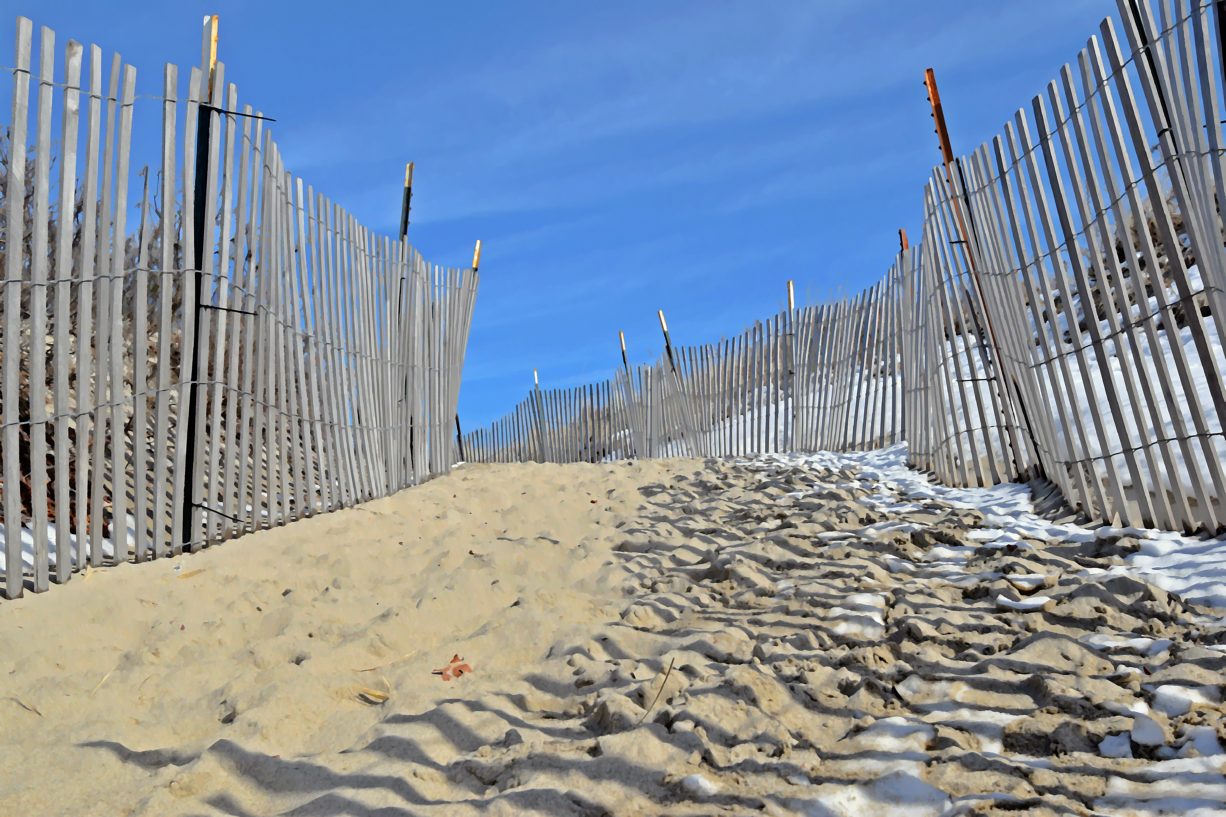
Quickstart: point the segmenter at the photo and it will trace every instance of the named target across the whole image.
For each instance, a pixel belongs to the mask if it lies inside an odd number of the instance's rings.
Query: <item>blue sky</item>
[[[156,93],[164,61],[186,66],[198,60],[200,18],[206,11],[221,15],[220,55],[242,98],[277,118],[274,132],[289,167],[376,229],[396,230],[404,162],[416,162],[411,240],[433,261],[468,264],[474,239],[483,239],[482,277],[461,398],[461,418],[468,429],[500,415],[522,397],[539,367],[543,386],[569,386],[605,377],[618,361],[617,330],[625,329],[633,360],[652,361],[663,346],[654,310],[664,308],[676,344],[699,343],[733,333],[784,305],[786,279],[795,278],[798,300],[806,304],[856,291],[878,279],[893,260],[899,226],[918,237],[923,184],[938,157],[921,80],[924,67],[935,67],[955,148],[964,152],[989,137],[1069,61],[1115,4],[1108,0],[865,2],[777,0],[587,3],[194,2],[146,3],[0,0],[0,35],[10,56],[14,16],[26,15],[68,37],[118,50],[140,70],[138,90]]]

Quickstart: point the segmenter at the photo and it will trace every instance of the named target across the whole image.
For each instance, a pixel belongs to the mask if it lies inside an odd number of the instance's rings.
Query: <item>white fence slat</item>
[[[30,344],[27,368],[29,409],[31,523],[33,544],[33,584],[35,592],[43,592],[48,588],[50,559],[48,537],[49,514],[47,501],[48,463],[47,428],[50,418],[47,411],[47,373],[46,369],[47,307],[50,178],[51,168],[51,120],[54,89],[55,40],[53,31],[43,26],[40,32],[36,135],[32,185],[34,189],[33,218],[30,246]]]
[[[23,594],[23,556],[22,547],[23,513],[20,488],[22,473],[19,456],[20,427],[24,419],[20,406],[18,377],[23,357],[20,342],[23,253],[8,251],[5,260],[4,307],[4,354],[2,364],[2,382],[4,405],[3,449],[4,512],[6,563],[5,596],[11,599]],[[12,121],[9,134],[9,158],[6,193],[7,247],[21,246],[25,221],[24,217],[27,125],[32,37],[32,22],[25,18],[18,18],[13,72]]]
[[[56,536],[57,547],[56,582],[67,582],[80,560],[80,549],[84,536],[84,520],[74,505],[71,487],[75,470],[69,467],[85,453],[71,444],[70,433],[74,426],[79,430],[80,419],[73,421],[70,397],[69,357],[71,332],[71,302],[73,275],[73,232],[61,223],[57,232],[55,254],[54,348],[55,476]],[[61,123],[60,183],[58,213],[73,213],[77,184],[77,158],[80,112],[80,86],[83,49],[80,43],[70,40],[65,47],[65,77]],[[70,551],[69,540],[75,537],[75,547]]]

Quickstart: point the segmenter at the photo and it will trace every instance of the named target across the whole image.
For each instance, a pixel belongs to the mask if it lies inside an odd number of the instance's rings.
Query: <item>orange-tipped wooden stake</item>
[[[898,232],[900,251],[906,251],[909,247],[909,242],[905,228],[899,228]]]
[[[954,158],[934,73],[933,68],[927,68],[925,72],[924,83],[932,110],[932,117],[934,121],[934,131],[938,138],[939,146],[944,163],[948,169]]]
[[[472,264],[472,269],[476,272],[479,268],[482,244],[481,246],[481,240],[477,239],[475,246]]]

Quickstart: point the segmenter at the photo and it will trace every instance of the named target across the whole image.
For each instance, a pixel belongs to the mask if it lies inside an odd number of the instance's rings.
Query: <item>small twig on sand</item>
[[[91,691],[91,696],[97,692],[101,687],[109,678],[113,671],[113,670],[106,673],[98,683]]]
[[[389,668],[403,663],[416,656],[418,652],[414,652],[404,654],[388,662],[382,664],[354,670],[356,672],[371,672]]]
[[[670,660],[670,664],[664,674],[664,677],[656,694],[649,706],[640,718],[637,725],[642,723],[652,710],[660,698],[670,676],[675,662],[675,657]]]
[[[389,700],[392,689],[390,684],[385,677],[381,677],[382,682],[386,688],[386,692],[367,687],[359,688],[357,692],[357,698],[364,703],[371,705],[381,705],[385,703]]]
[[[34,706],[23,701],[15,696],[10,696],[10,699],[22,708],[42,718],[43,714]]]

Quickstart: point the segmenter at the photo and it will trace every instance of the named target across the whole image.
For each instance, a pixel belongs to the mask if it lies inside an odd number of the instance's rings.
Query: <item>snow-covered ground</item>
[[[984,488],[952,488],[935,483],[926,475],[908,467],[906,444],[862,453],[839,453],[825,452],[809,455],[785,455],[774,458],[784,462],[809,463],[836,470],[856,468],[856,487],[872,486],[873,492],[868,501],[880,509],[902,517],[924,500],[935,498],[952,505],[982,512],[989,527],[976,533],[982,547],[1003,547],[1011,544],[1025,549],[1027,539],[1049,542],[1084,543],[1124,537],[1135,539],[1140,548],[1128,557],[1125,564],[1106,570],[1110,573],[1132,574],[1195,603],[1226,608],[1226,537],[1191,537],[1164,530],[1105,526],[1088,527],[1046,519],[1036,513],[1028,484],[1010,483]]]
[[[33,570],[35,555],[35,547],[33,531],[27,527],[22,527],[21,534],[23,568],[28,576]],[[56,527],[53,523],[47,526],[48,561],[50,570],[54,571],[59,550],[57,542]],[[68,539],[68,551],[75,565],[82,568],[89,555],[78,553],[77,535],[70,533]],[[5,526],[0,522],[0,573],[7,571],[7,563],[5,550],[6,536]],[[101,543],[101,551],[104,558],[110,559],[114,553],[114,546],[111,538],[102,538]],[[135,518],[128,514],[128,540],[130,544],[135,543]]]

